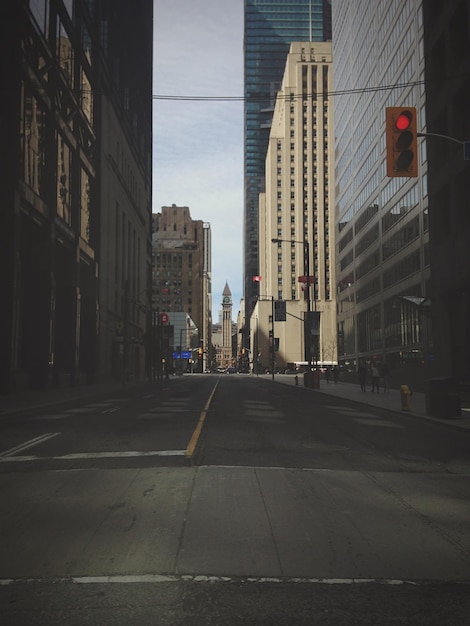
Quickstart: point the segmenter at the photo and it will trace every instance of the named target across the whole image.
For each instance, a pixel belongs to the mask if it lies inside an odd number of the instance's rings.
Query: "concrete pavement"
[[[369,383],[366,392],[361,391],[359,384],[350,383],[338,381],[338,383],[328,382],[322,378],[320,382],[320,389],[313,389],[304,387],[303,380],[303,375],[298,375],[298,390],[315,393],[321,393],[371,406],[396,412],[402,413],[400,390],[392,389],[387,393],[381,392],[371,392]],[[412,396],[410,405],[411,409],[407,414],[438,423],[449,425],[466,430],[470,430],[470,405],[462,404],[461,416],[453,418],[439,418],[426,415],[425,402],[425,394],[415,392]],[[288,385],[296,386],[295,375],[275,374],[274,382]],[[273,376],[269,375],[260,375],[259,378],[271,381]]]
[[[33,409],[56,405],[75,399],[98,397],[110,393],[118,393],[124,389],[121,383],[117,382],[42,390],[27,390],[8,395],[0,396],[0,417],[16,414]],[[366,392],[361,392],[359,384],[344,382],[340,381],[336,383],[321,379],[319,390],[305,388],[303,382],[303,375],[298,376],[298,388],[304,392],[321,393],[375,407],[402,413],[400,393],[398,389],[391,389],[389,393],[379,392],[372,393],[368,384]],[[470,431],[470,404],[462,403],[461,417],[451,418],[438,418],[426,415],[425,402],[425,394],[414,392],[411,399],[411,411],[407,414]],[[287,385],[296,386],[295,375],[275,374],[274,382]],[[148,384],[147,380],[128,383],[128,387]],[[258,375],[258,379],[272,380],[271,374]],[[152,384],[159,385],[158,381]]]

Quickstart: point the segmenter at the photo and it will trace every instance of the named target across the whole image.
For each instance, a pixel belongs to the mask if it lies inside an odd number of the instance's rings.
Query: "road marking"
[[[114,405],[110,402],[103,402],[101,403],[92,403],[85,405],[85,408],[93,409],[98,408],[107,408]]]
[[[154,584],[187,582],[202,583],[228,583],[232,582],[258,584],[287,583],[321,585],[354,585],[373,584],[381,586],[398,586],[402,585],[419,586],[426,586],[440,584],[451,584],[469,586],[470,580],[398,579],[376,578],[325,578],[303,577],[241,577],[206,575],[179,575],[146,574],[142,575],[79,576],[71,577],[35,578],[6,578],[0,579],[0,586],[42,584],[139,584],[150,583]]]
[[[390,428],[405,429],[405,427],[387,420],[377,419],[372,418],[368,419],[354,418],[354,421],[364,425],[371,426],[387,427]]]
[[[93,459],[110,458],[123,458],[150,457],[154,456],[161,457],[186,456],[186,450],[168,450],[166,451],[122,451],[74,453],[58,456],[45,457],[37,456],[8,456],[0,455],[0,462],[11,462],[44,461],[51,460],[56,461],[79,460]]]
[[[186,456],[188,460],[191,460],[195,452],[197,445],[208,410],[218,385],[220,381],[220,377],[219,377],[202,411],[197,425],[194,431],[186,450]]]
[[[10,456],[44,442],[60,434],[61,433],[47,433],[37,437],[12,448],[1,453],[0,457],[5,458],[10,457]]]
[[[183,410],[167,410],[159,412],[155,411],[150,412],[146,413],[138,414],[134,417],[137,419],[157,419],[161,420],[163,418],[171,419],[176,415],[182,416],[184,414],[193,412],[190,408]]]
[[[66,414],[48,414],[46,415],[42,415],[29,418],[30,421],[35,421],[54,420],[65,419],[70,417],[70,415]]]

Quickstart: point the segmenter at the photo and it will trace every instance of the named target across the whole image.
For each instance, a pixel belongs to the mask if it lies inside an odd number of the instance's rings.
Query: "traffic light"
[[[386,107],[386,144],[387,176],[392,177],[418,177],[417,127],[416,107]]]
[[[280,300],[274,302],[275,312],[275,321],[286,321],[286,301]]]

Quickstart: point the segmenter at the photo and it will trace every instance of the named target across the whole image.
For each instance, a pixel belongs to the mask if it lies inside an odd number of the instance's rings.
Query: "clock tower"
[[[226,283],[222,296],[222,352],[221,365],[225,367],[230,367],[232,364],[232,301],[231,292],[227,282]]]

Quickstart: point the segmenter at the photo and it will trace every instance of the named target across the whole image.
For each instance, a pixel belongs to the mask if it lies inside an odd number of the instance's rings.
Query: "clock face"
[[[230,302],[230,298],[227,296],[226,295],[223,299],[223,303],[228,303]]]

